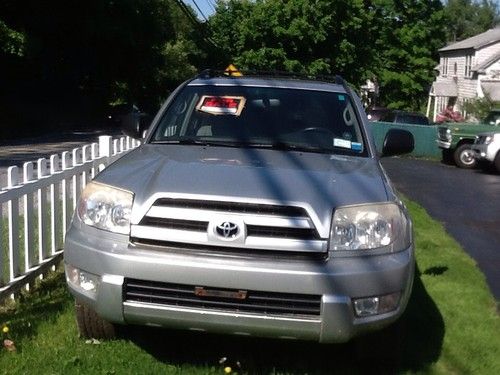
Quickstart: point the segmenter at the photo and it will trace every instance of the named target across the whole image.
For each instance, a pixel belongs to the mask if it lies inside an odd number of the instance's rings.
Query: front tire
[[[116,338],[116,330],[115,325],[101,318],[93,309],[86,305],[77,301],[75,303],[75,312],[78,330],[80,337],[87,339],[92,339],[90,338],[109,340]]]
[[[455,150],[454,155],[454,159],[455,163],[459,168],[470,169],[475,168],[477,163],[474,157],[474,153],[471,148],[471,144],[462,144]]]
[[[493,162],[495,168],[498,174],[499,172],[500,174],[500,151],[499,151],[496,156],[494,160],[494,164]]]

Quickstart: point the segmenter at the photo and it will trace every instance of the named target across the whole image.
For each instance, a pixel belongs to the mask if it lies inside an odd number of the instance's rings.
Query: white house
[[[436,68],[439,73],[432,85],[427,108],[427,116],[435,120],[437,115],[444,109],[451,105],[455,111],[460,111],[465,116],[462,106],[465,102],[489,95],[493,101],[500,101],[500,28],[495,28],[472,37],[439,49],[440,63]]]

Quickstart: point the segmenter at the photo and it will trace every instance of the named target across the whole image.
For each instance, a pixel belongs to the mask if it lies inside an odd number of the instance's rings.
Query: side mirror
[[[415,144],[413,135],[408,131],[400,129],[390,129],[387,133],[384,140],[382,152],[382,157],[397,155],[413,152]]]
[[[127,114],[123,116],[122,125],[121,129],[122,133],[133,138],[139,139],[143,138],[146,131],[151,123],[151,116],[145,113],[139,112],[134,112],[127,113]]]

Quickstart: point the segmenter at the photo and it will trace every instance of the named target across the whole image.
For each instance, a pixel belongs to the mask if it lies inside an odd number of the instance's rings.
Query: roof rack
[[[247,71],[242,71],[244,77],[274,78],[304,79],[316,81],[328,82],[338,84],[347,87],[347,82],[339,75],[317,75],[311,74],[280,71],[267,71],[249,70]],[[198,74],[195,78],[206,79],[221,77],[232,78],[242,78],[239,76],[235,76],[223,70],[205,69]]]

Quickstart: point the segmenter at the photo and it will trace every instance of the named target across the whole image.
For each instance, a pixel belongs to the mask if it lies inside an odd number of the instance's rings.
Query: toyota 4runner
[[[414,274],[414,252],[411,221],[404,206],[398,198],[380,164],[362,105],[357,95],[338,77],[333,81],[252,76],[234,77],[206,72],[180,86],[166,101],[153,121],[140,147],[130,152],[101,172],[83,191],[65,241],[64,263],[68,285],[76,300],[76,313],[79,332],[83,337],[112,338],[117,324],[135,324],[248,335],[313,340],[326,343],[347,341],[363,332],[382,328],[393,322],[403,313],[410,295]],[[413,137],[403,130],[391,130],[386,137],[382,153],[388,155],[409,152],[413,149]]]

